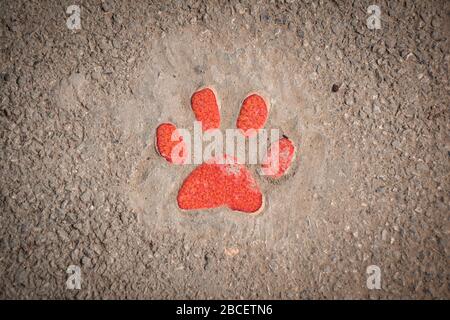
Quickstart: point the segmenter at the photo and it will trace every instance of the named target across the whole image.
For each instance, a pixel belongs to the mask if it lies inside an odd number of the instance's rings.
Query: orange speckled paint
[[[295,148],[292,142],[287,137],[283,137],[283,138],[279,140],[272,143],[268,150],[267,154],[264,160],[261,168],[264,175],[274,178],[281,178],[288,169],[290,167],[295,155]],[[279,155],[277,164],[274,161],[274,157],[277,151]]]
[[[264,197],[252,175],[245,165],[238,164],[234,158],[225,155],[223,159],[219,156],[209,160],[195,168],[187,177],[182,184],[178,192],[177,201],[179,208],[183,210],[198,210],[222,207],[227,207],[233,210],[249,214],[258,214],[264,207]],[[263,98],[257,94],[253,94],[244,99],[236,124],[243,134],[248,136],[259,129],[263,128],[267,120],[269,111],[268,106]],[[220,128],[220,115],[215,93],[209,88],[205,88],[194,93],[191,98],[191,105],[197,121],[201,121],[203,131]],[[285,137],[270,146],[266,156],[266,160],[261,169],[263,173],[273,178],[279,178],[288,170],[295,156],[295,148],[292,141]],[[157,152],[168,161],[174,164],[173,154],[182,159],[187,159],[186,145],[177,133],[177,128],[172,123],[164,123],[157,128],[156,137]],[[275,149],[279,149],[279,161],[275,167],[274,161]],[[173,133],[175,138],[172,142]]]
[[[220,117],[219,108],[216,97],[212,89],[208,88],[205,88],[194,93],[191,98],[191,106],[195,116],[197,120],[202,122],[202,129],[205,131],[211,129],[215,129],[220,127]]]
[[[182,209],[189,210],[214,208],[224,206],[229,207],[230,209],[247,213],[256,213],[262,208],[263,202],[263,196],[251,174],[247,168],[243,165],[235,163],[230,164],[218,163],[215,159],[202,164],[192,171],[183,183],[179,191],[177,199],[178,205]]]
[[[244,100],[238,117],[236,126],[243,131],[244,134],[248,136],[247,130],[252,129],[257,130],[263,128],[267,120],[268,116],[268,108],[266,103],[262,97],[256,94],[252,94]]]
[[[183,163],[187,156],[186,149],[182,136],[179,135],[177,131],[176,126],[170,123],[164,123],[159,125],[156,132],[156,147],[159,154],[165,158],[168,162],[172,163],[179,164]],[[179,152],[175,160],[172,153],[175,146],[180,143]],[[174,138],[172,142],[172,134]]]

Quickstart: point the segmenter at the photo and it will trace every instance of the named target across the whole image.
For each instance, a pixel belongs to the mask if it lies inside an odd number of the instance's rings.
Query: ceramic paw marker
[[[261,168],[263,174],[272,178],[279,178],[285,174],[290,167],[293,160],[295,156],[295,148],[291,140],[286,137],[279,140],[272,143],[268,150],[267,154],[264,159]]]
[[[263,128],[268,118],[268,106],[265,101],[262,97],[256,94],[252,94],[244,100],[238,117],[236,126],[243,131],[244,134],[248,136],[252,134],[246,133],[246,131],[252,129],[257,130]]]
[[[175,125],[170,123],[164,123],[159,125],[156,131],[156,148],[159,154],[166,159],[169,163],[179,164],[183,163],[187,156],[186,149],[182,136],[180,136]]]
[[[233,163],[232,164],[218,163],[214,160],[197,167],[185,180],[179,191],[177,198],[178,205],[181,209],[188,210],[217,208],[218,207],[227,207],[233,210],[246,213],[257,214],[263,209],[263,196],[250,172],[244,165]]]
[[[194,93],[191,98],[191,106],[195,116],[197,120],[202,122],[202,129],[205,131],[211,129],[215,129],[220,127],[220,118],[219,107],[217,101],[216,96],[213,90],[209,88],[204,88]]]

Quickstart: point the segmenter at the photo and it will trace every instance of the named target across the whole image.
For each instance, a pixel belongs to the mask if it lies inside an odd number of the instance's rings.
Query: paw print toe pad
[[[191,106],[195,116],[197,120],[202,122],[202,129],[205,131],[211,129],[215,129],[220,127],[220,117],[219,108],[216,97],[212,89],[208,88],[205,88],[194,93],[191,98]]]
[[[279,178],[285,174],[290,167],[295,155],[295,149],[294,145],[290,139],[283,137],[283,138],[271,144],[269,148],[266,156],[261,167],[262,172],[267,176],[274,178]],[[278,161],[274,160],[276,152],[278,152]]]
[[[179,134],[175,125],[170,123],[164,123],[159,125],[156,131],[156,148],[159,154],[167,160],[168,162],[178,164],[183,163],[183,162],[187,155],[185,145],[182,141],[182,138]]]
[[[253,129],[257,130],[263,128],[267,120],[268,116],[268,108],[266,103],[262,97],[256,94],[252,94],[244,100],[238,117],[236,126],[240,129],[245,133],[248,129]]]

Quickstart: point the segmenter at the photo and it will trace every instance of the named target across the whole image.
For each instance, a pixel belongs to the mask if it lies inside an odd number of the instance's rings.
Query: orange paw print
[[[238,163],[235,157],[224,154],[207,159],[193,170],[184,181],[178,192],[177,201],[179,208],[183,210],[197,210],[221,207],[227,207],[232,210],[250,214],[258,214],[264,207],[264,197],[251,173],[245,164]],[[175,125],[171,123],[163,123],[156,129],[156,148],[158,153],[169,162],[175,165],[186,163],[190,151],[182,136]],[[269,113],[269,107],[265,100],[258,94],[252,94],[243,101],[236,124],[236,126],[245,137],[250,137],[264,127],[267,121]],[[281,177],[288,171],[295,156],[295,147],[291,140],[284,136],[282,138],[272,143],[268,149],[261,166],[261,173],[275,180]],[[220,124],[220,109],[214,91],[208,87],[193,93],[191,100],[191,106],[196,119],[201,122],[201,127],[203,131],[219,130]]]

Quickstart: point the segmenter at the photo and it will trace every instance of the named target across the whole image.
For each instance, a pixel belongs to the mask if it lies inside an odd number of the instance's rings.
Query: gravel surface
[[[352,299],[449,299],[449,235],[450,103],[449,70],[450,2],[446,1],[223,1],[16,1],[0,0],[0,137],[2,148],[0,155],[0,299],[60,298],[67,299],[153,298]],[[277,183],[258,176],[256,167],[251,168],[267,200],[265,210],[256,217],[220,209],[181,213],[176,204],[177,189],[194,166],[172,166],[159,157],[154,148],[154,132],[159,123],[169,121],[189,129],[194,119],[189,105],[190,97],[198,87],[210,85],[215,88],[221,104],[222,128],[233,128],[241,103],[249,92],[258,91],[270,98],[271,108],[267,128],[278,128],[296,143],[299,154],[289,175]],[[70,30],[66,25],[68,5],[81,5],[81,30]],[[367,28],[367,8],[374,3],[381,8],[381,30]],[[369,290],[366,284],[368,265],[380,266],[381,290]],[[69,264],[81,267],[81,290],[66,289]]]

